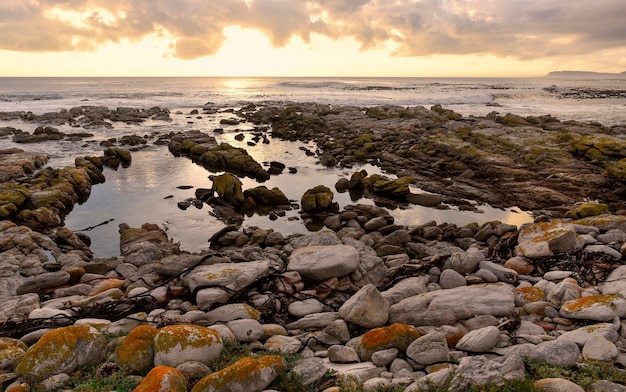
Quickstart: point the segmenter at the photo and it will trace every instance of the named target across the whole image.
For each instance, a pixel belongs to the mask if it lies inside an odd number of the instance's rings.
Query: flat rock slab
[[[513,287],[508,285],[492,284],[494,285],[478,285],[458,287],[453,289],[432,291],[427,293],[407,298],[389,308],[389,322],[409,324],[417,326],[431,326],[452,325],[458,321],[481,315],[506,316],[512,314],[515,309]]]
[[[353,247],[345,245],[333,245],[329,246],[307,246],[294,250],[290,258],[288,269],[299,272],[304,277],[316,281],[323,281],[331,278],[344,276],[352,272],[358,268],[359,264],[359,255],[357,250]]]

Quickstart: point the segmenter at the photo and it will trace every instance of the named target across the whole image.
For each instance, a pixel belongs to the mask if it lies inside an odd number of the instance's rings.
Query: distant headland
[[[553,71],[544,76],[547,78],[552,78],[569,79],[576,78],[574,79],[585,78],[594,78],[598,79],[611,78],[626,78],[626,71],[619,73],[607,73],[587,71]]]

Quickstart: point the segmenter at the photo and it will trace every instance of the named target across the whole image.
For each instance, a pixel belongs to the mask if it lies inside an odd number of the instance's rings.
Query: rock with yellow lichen
[[[187,380],[181,372],[174,368],[166,366],[157,366],[151,370],[137,387],[132,392],[187,392]]]
[[[617,317],[626,317],[626,298],[619,294],[598,294],[583,297],[568,301],[561,306],[560,310],[561,316],[572,319],[578,319],[602,321],[610,321]]]
[[[166,326],[160,329],[154,338],[154,365],[158,366],[162,365],[175,367],[186,361],[197,361],[208,365],[213,360],[218,357],[223,348],[223,344],[220,333],[213,329],[197,325],[184,324]]]
[[[578,238],[574,225],[570,223],[559,220],[555,220],[548,222],[542,222],[529,225],[521,229],[519,233],[516,251],[517,256],[526,257],[532,259],[547,257],[557,254],[564,253],[582,247],[583,243]]]
[[[37,382],[56,374],[69,373],[79,368],[100,363],[104,358],[106,342],[103,336],[94,328],[87,326],[69,326],[52,330],[43,335],[41,339],[27,350],[24,356],[15,368],[15,373],[22,381],[30,383]]]
[[[154,364],[154,339],[158,332],[157,328],[146,325],[135,327],[120,343],[115,352],[115,361],[121,369],[123,369],[130,374],[145,374],[153,368]]]
[[[267,387],[280,373],[286,369],[286,362],[281,356],[269,355],[257,359],[249,357],[243,358],[231,365],[200,380],[193,388],[191,392],[222,392],[237,391],[256,392],[261,391]]]
[[[10,367],[15,363],[19,361],[27,350],[28,348],[23,342],[19,340],[6,337],[0,337],[0,371]]]

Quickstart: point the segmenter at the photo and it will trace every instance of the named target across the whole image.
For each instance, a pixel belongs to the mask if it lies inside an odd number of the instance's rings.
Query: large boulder
[[[103,360],[106,346],[106,340],[95,328],[87,326],[69,326],[52,330],[43,335],[39,341],[29,348],[15,369],[16,375],[26,382],[35,383],[54,375],[62,373],[71,373],[77,369],[86,366],[98,364]]]
[[[239,206],[244,200],[244,196],[242,190],[242,182],[238,177],[231,173],[224,173],[224,174],[213,177],[213,182],[212,189],[218,196],[229,204],[235,207]]]
[[[333,200],[334,195],[330,188],[323,185],[319,185],[306,191],[301,199],[301,207],[304,212],[313,213],[325,212],[334,207]]]
[[[386,324],[388,317],[388,303],[374,285],[368,284],[363,287],[351,297],[339,308],[338,313],[345,321],[362,327],[369,328],[380,327]]]
[[[174,368],[166,366],[158,366],[153,368],[133,391],[134,392],[153,392],[157,391],[178,392],[185,392],[188,390],[187,385],[187,380],[183,373]]]
[[[154,367],[154,339],[158,332],[157,328],[147,325],[143,325],[135,328],[122,340],[116,349],[115,354],[115,361],[120,368],[131,374],[145,374]]]
[[[532,259],[546,257],[571,251],[582,245],[579,241],[576,233],[575,226],[571,223],[558,220],[554,220],[549,222],[542,222],[529,225],[520,230],[518,238],[518,245],[516,249],[517,256],[526,257]]]
[[[280,373],[286,369],[286,362],[281,356],[269,355],[257,359],[249,357],[242,358],[233,364],[221,370],[203,378],[193,387],[192,392],[226,392],[235,391],[258,392],[264,390]]]
[[[289,270],[297,271],[303,277],[316,281],[323,281],[330,278],[343,276],[349,274],[357,269],[359,265],[359,252],[353,247],[345,245],[331,245],[329,246],[307,246],[296,249],[292,253],[287,268]]]
[[[154,338],[154,365],[158,366],[162,365],[166,366],[175,367],[187,361],[194,361],[201,362],[208,365],[213,360],[217,358],[223,349],[223,344],[221,336],[218,331],[204,326],[180,324],[167,326],[160,329]]]
[[[515,311],[514,295],[512,286],[499,284],[483,285],[464,286],[446,290],[437,290],[404,299],[389,308],[389,321],[393,323],[402,323],[420,326],[430,326],[453,325],[458,321],[481,315],[506,316],[510,315]]]

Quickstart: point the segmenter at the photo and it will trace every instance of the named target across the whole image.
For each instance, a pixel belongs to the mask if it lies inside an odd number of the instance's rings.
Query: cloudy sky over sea
[[[0,8],[0,76],[480,76],[541,76],[553,70],[583,70],[605,72],[626,71],[626,2],[622,0],[254,0],[1,0]]]

